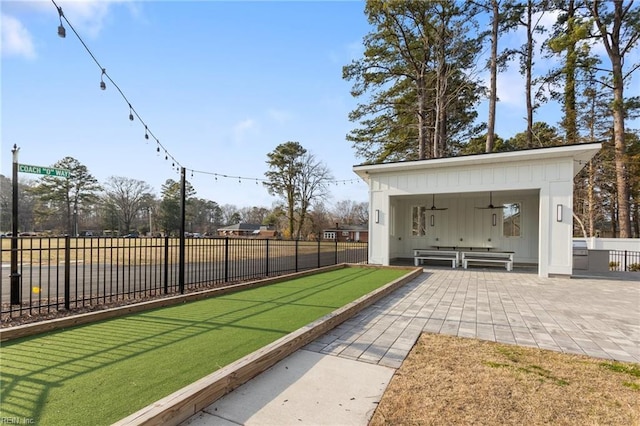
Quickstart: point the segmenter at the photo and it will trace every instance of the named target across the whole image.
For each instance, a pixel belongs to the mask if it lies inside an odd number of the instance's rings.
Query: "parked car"
[[[122,236],[122,238],[138,238],[139,234],[134,232],[135,233],[130,233]]]

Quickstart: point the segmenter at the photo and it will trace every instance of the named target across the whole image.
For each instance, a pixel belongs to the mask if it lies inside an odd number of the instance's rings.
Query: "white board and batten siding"
[[[387,264],[392,258],[411,257],[412,249],[422,246],[448,245],[481,247],[488,246],[515,252],[515,263],[538,263],[540,276],[559,275],[570,275],[572,271],[572,223],[573,177],[600,148],[600,144],[585,144],[506,153],[373,165],[354,166],[354,171],[368,183],[370,191],[370,247],[369,259],[370,263]],[[519,237],[505,237],[502,233],[502,210],[482,210],[475,208],[489,205],[489,192],[493,192],[493,205],[519,203],[521,210],[521,228]],[[449,210],[427,211],[426,236],[412,236],[412,205],[432,206],[432,194],[435,194],[435,205]],[[497,213],[497,226],[492,225],[492,216]],[[558,217],[558,205],[562,210],[562,218]],[[434,227],[429,223],[433,213]]]

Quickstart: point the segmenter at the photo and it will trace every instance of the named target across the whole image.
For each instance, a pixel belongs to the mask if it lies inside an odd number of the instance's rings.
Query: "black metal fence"
[[[68,237],[56,238],[18,237],[18,265],[19,279],[10,280],[10,238],[2,238],[2,272],[0,280],[1,315],[10,317],[47,313],[63,309],[68,310],[89,306],[109,304],[126,299],[141,299],[169,294],[181,293],[195,289],[313,269],[340,263],[366,263],[368,254],[367,243],[326,241],[302,241],[226,238],[185,239],[182,262],[179,238],[124,238],[96,237],[78,238]]]
[[[613,271],[640,271],[640,251],[614,250],[609,250],[609,269]]]

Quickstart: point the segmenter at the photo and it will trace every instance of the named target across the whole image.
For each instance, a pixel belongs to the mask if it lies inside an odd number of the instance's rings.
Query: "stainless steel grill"
[[[588,251],[586,241],[578,240],[574,240],[573,245],[573,269],[579,269],[584,270],[588,269]]]

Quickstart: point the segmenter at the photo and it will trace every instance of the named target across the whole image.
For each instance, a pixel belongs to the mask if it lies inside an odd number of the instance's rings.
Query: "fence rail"
[[[616,250],[609,250],[609,257],[610,261],[609,266],[611,271],[640,271],[640,251]]]
[[[104,305],[127,299],[134,300],[183,292],[195,289],[313,269],[340,263],[366,263],[368,254],[367,243],[327,241],[304,241],[222,238],[186,239],[184,243],[184,268],[180,261],[180,238],[170,238],[65,237],[59,238],[16,237],[18,241],[17,253],[19,278],[13,288],[10,274],[11,242],[9,238],[2,238],[2,272],[0,276],[1,314],[6,317],[49,313],[63,309],[68,310],[90,306]]]

